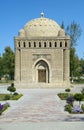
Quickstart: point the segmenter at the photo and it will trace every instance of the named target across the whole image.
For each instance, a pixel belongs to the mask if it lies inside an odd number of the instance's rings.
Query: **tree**
[[[3,68],[2,61],[2,57],[0,55],[0,81],[2,76],[3,76],[3,70],[2,72]]]
[[[80,104],[83,98],[83,95],[81,93],[77,93],[74,95],[74,99],[77,101],[79,101],[79,107],[80,105]]]
[[[70,48],[70,75],[73,83],[73,78],[76,74],[77,71],[78,72],[80,73],[79,70],[79,62],[78,64],[79,61],[77,55],[76,57],[76,52],[75,47],[77,44],[77,42],[79,38],[81,35],[82,30],[81,29],[80,25],[73,21],[70,25],[67,26],[66,30],[66,34],[70,36],[71,45]],[[78,75],[80,74],[77,73],[77,74]]]
[[[67,26],[66,30],[66,34],[70,36],[71,42],[71,48],[73,48],[77,45],[77,41],[81,35],[82,30],[81,29],[80,25],[73,21],[70,25]]]
[[[4,75],[9,75],[10,79],[13,80],[14,78],[14,57],[15,59],[14,53],[11,49],[10,47],[7,47],[6,46],[5,51],[2,56],[3,72]]]

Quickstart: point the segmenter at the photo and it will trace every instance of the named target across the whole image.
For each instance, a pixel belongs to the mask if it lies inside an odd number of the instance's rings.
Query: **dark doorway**
[[[38,72],[38,82],[46,82],[46,70],[44,69],[39,69]]]

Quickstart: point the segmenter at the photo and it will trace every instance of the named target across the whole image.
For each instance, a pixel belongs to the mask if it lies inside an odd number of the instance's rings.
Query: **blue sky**
[[[6,46],[10,46],[14,51],[14,36],[17,36],[18,34],[18,32],[29,20],[40,17],[40,13],[44,11],[45,17],[55,20],[59,25],[64,21],[65,25],[66,26],[70,24],[73,20],[81,26],[82,30],[82,34],[78,41],[78,45],[76,48],[77,52],[76,52],[79,57],[80,58],[84,58],[84,0],[0,0],[0,51],[1,55],[4,51],[4,49]]]

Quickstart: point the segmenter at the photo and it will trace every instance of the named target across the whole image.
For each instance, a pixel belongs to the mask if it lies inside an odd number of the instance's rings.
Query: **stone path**
[[[66,112],[64,112],[64,109],[65,101],[61,101],[57,95],[58,92],[63,91],[60,89],[61,90],[55,89],[25,89],[21,90],[18,90],[19,92],[24,94],[24,95],[20,100],[16,101],[8,101],[10,104],[12,106],[7,109],[0,117],[0,123],[12,123],[31,122],[49,122],[66,121],[84,121],[84,114],[75,115],[71,115]]]

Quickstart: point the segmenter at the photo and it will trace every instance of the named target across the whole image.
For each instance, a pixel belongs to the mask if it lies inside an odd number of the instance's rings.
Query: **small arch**
[[[26,47],[26,43],[24,41],[23,43],[23,47]]]
[[[54,43],[55,47],[57,47],[57,42]]]
[[[31,47],[31,42],[29,42],[29,47]]]
[[[65,42],[65,47],[67,47],[67,42]]]
[[[36,47],[36,42],[34,42],[34,47]]]
[[[44,42],[44,47],[46,47],[46,42]]]
[[[60,47],[62,47],[62,42],[60,42]]]
[[[18,42],[18,47],[20,47],[20,42]]]
[[[49,42],[49,47],[52,47],[51,42]]]
[[[39,42],[39,47],[41,47],[41,42]]]

